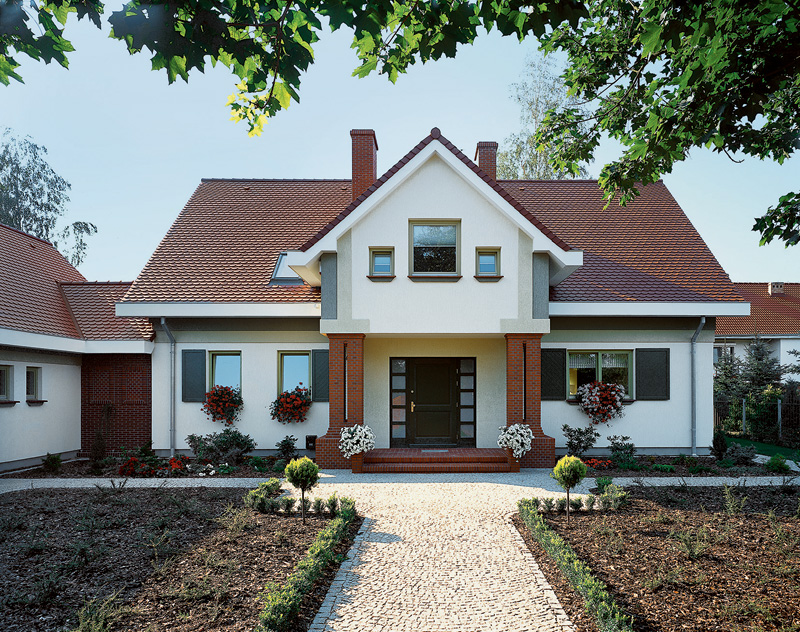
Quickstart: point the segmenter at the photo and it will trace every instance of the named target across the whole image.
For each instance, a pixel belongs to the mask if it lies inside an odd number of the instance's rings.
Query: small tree
[[[291,461],[285,468],[285,475],[288,482],[296,488],[300,489],[301,493],[301,509],[303,524],[306,524],[306,512],[304,498],[305,492],[316,486],[319,480],[319,467],[307,457]]]
[[[557,463],[551,475],[567,493],[567,502],[566,506],[567,512],[567,523],[570,523],[569,496],[570,490],[579,484],[585,477],[587,473],[587,466],[577,457],[568,455],[561,458]]]
[[[772,352],[769,346],[760,336],[756,335],[755,339],[746,348],[741,370],[741,379],[746,390],[749,395],[761,393],[769,386],[780,387],[783,375],[787,368],[781,365],[778,360],[772,356]]]

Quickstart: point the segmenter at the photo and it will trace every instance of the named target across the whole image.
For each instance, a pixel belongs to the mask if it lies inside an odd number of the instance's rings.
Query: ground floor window
[[[283,392],[293,390],[298,386],[306,388],[310,388],[310,352],[306,351],[300,352],[279,352],[279,392]]]
[[[576,396],[579,387],[595,381],[623,385],[628,396],[632,396],[631,372],[632,362],[632,351],[569,351],[568,358],[569,380],[569,396]]]
[[[41,400],[41,367],[26,367],[26,400]]]
[[[225,386],[233,388],[241,388],[241,352],[237,351],[212,351],[210,354],[210,386]]]
[[[713,364],[717,364],[724,355],[734,356],[734,346],[715,346],[713,349]]]
[[[13,398],[12,393],[12,367],[8,365],[0,365],[0,400],[10,400]]]

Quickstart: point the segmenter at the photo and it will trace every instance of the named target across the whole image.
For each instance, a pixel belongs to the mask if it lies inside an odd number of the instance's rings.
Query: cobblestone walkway
[[[369,480],[373,475],[336,475],[324,479],[318,494],[327,495],[335,490],[340,496],[354,497],[359,511],[367,517],[348,560],[343,564],[310,630],[314,632],[374,632],[569,631],[574,630],[535,562],[509,520],[519,498],[554,492],[553,482],[538,470],[517,478],[506,475],[440,475],[395,475],[390,479]]]

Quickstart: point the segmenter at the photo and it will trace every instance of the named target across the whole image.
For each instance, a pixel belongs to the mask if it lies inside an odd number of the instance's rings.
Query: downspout
[[[163,329],[170,341],[170,385],[169,389],[170,393],[169,420],[169,433],[170,455],[171,457],[175,455],[175,357],[176,341],[167,324],[165,317],[161,317],[160,322]]]
[[[691,444],[692,456],[697,456],[697,442],[696,438],[697,416],[697,398],[696,367],[696,342],[699,335],[704,327],[707,318],[703,315],[695,332],[691,339]]]

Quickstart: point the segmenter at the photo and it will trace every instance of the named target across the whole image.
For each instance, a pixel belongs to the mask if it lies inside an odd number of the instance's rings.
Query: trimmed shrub
[[[734,462],[735,465],[744,466],[752,465],[756,452],[754,446],[743,446],[737,443],[732,443],[728,448],[725,454],[725,458]]]
[[[46,472],[54,474],[58,474],[60,472],[62,465],[62,459],[60,454],[52,454],[48,452],[45,458],[42,459],[42,467]]]
[[[630,440],[630,436],[613,435],[606,438],[610,443],[611,459],[615,466],[624,469],[636,465],[635,455],[636,451],[635,445]]]
[[[282,587],[275,583],[268,584],[260,595],[266,605],[261,613],[257,632],[283,632],[295,624],[303,598],[312,589],[314,584],[334,558],[334,550],[345,535],[350,525],[356,518],[355,506],[353,500],[342,498],[340,515],[321,531],[303,559],[297,565]]]
[[[774,454],[765,465],[765,467],[768,471],[780,474],[790,473],[791,469],[787,463],[787,458],[780,454]]]
[[[611,596],[602,582],[593,576],[588,566],[578,557],[570,546],[557,534],[550,529],[528,500],[519,500],[518,507],[521,519],[548,555],[553,559],[560,570],[578,594],[584,599],[584,608],[596,618],[599,629],[605,632],[633,632],[633,621],[631,617],[626,616]]]
[[[717,430],[714,434],[712,442],[711,451],[712,455],[719,461],[725,458],[728,447],[726,436],[721,430]]]
[[[299,454],[296,447],[297,438],[292,435],[286,435],[283,439],[276,443],[277,452],[276,456],[278,460],[282,460],[286,463],[298,458]]]
[[[599,493],[602,494],[608,486],[612,484],[613,480],[611,477],[604,476],[602,477],[598,477],[595,481],[597,488]]]
[[[566,492],[567,496],[565,505],[567,510],[567,521],[569,524],[569,511],[570,505],[569,498],[570,490],[580,483],[585,478],[587,471],[587,466],[576,456],[563,456],[557,463],[551,475]]]
[[[285,469],[286,478],[289,483],[301,491],[301,503],[303,524],[305,524],[306,510],[306,506],[305,493],[317,485],[319,478],[319,467],[307,457],[303,457],[302,459],[294,460],[289,463]]]

